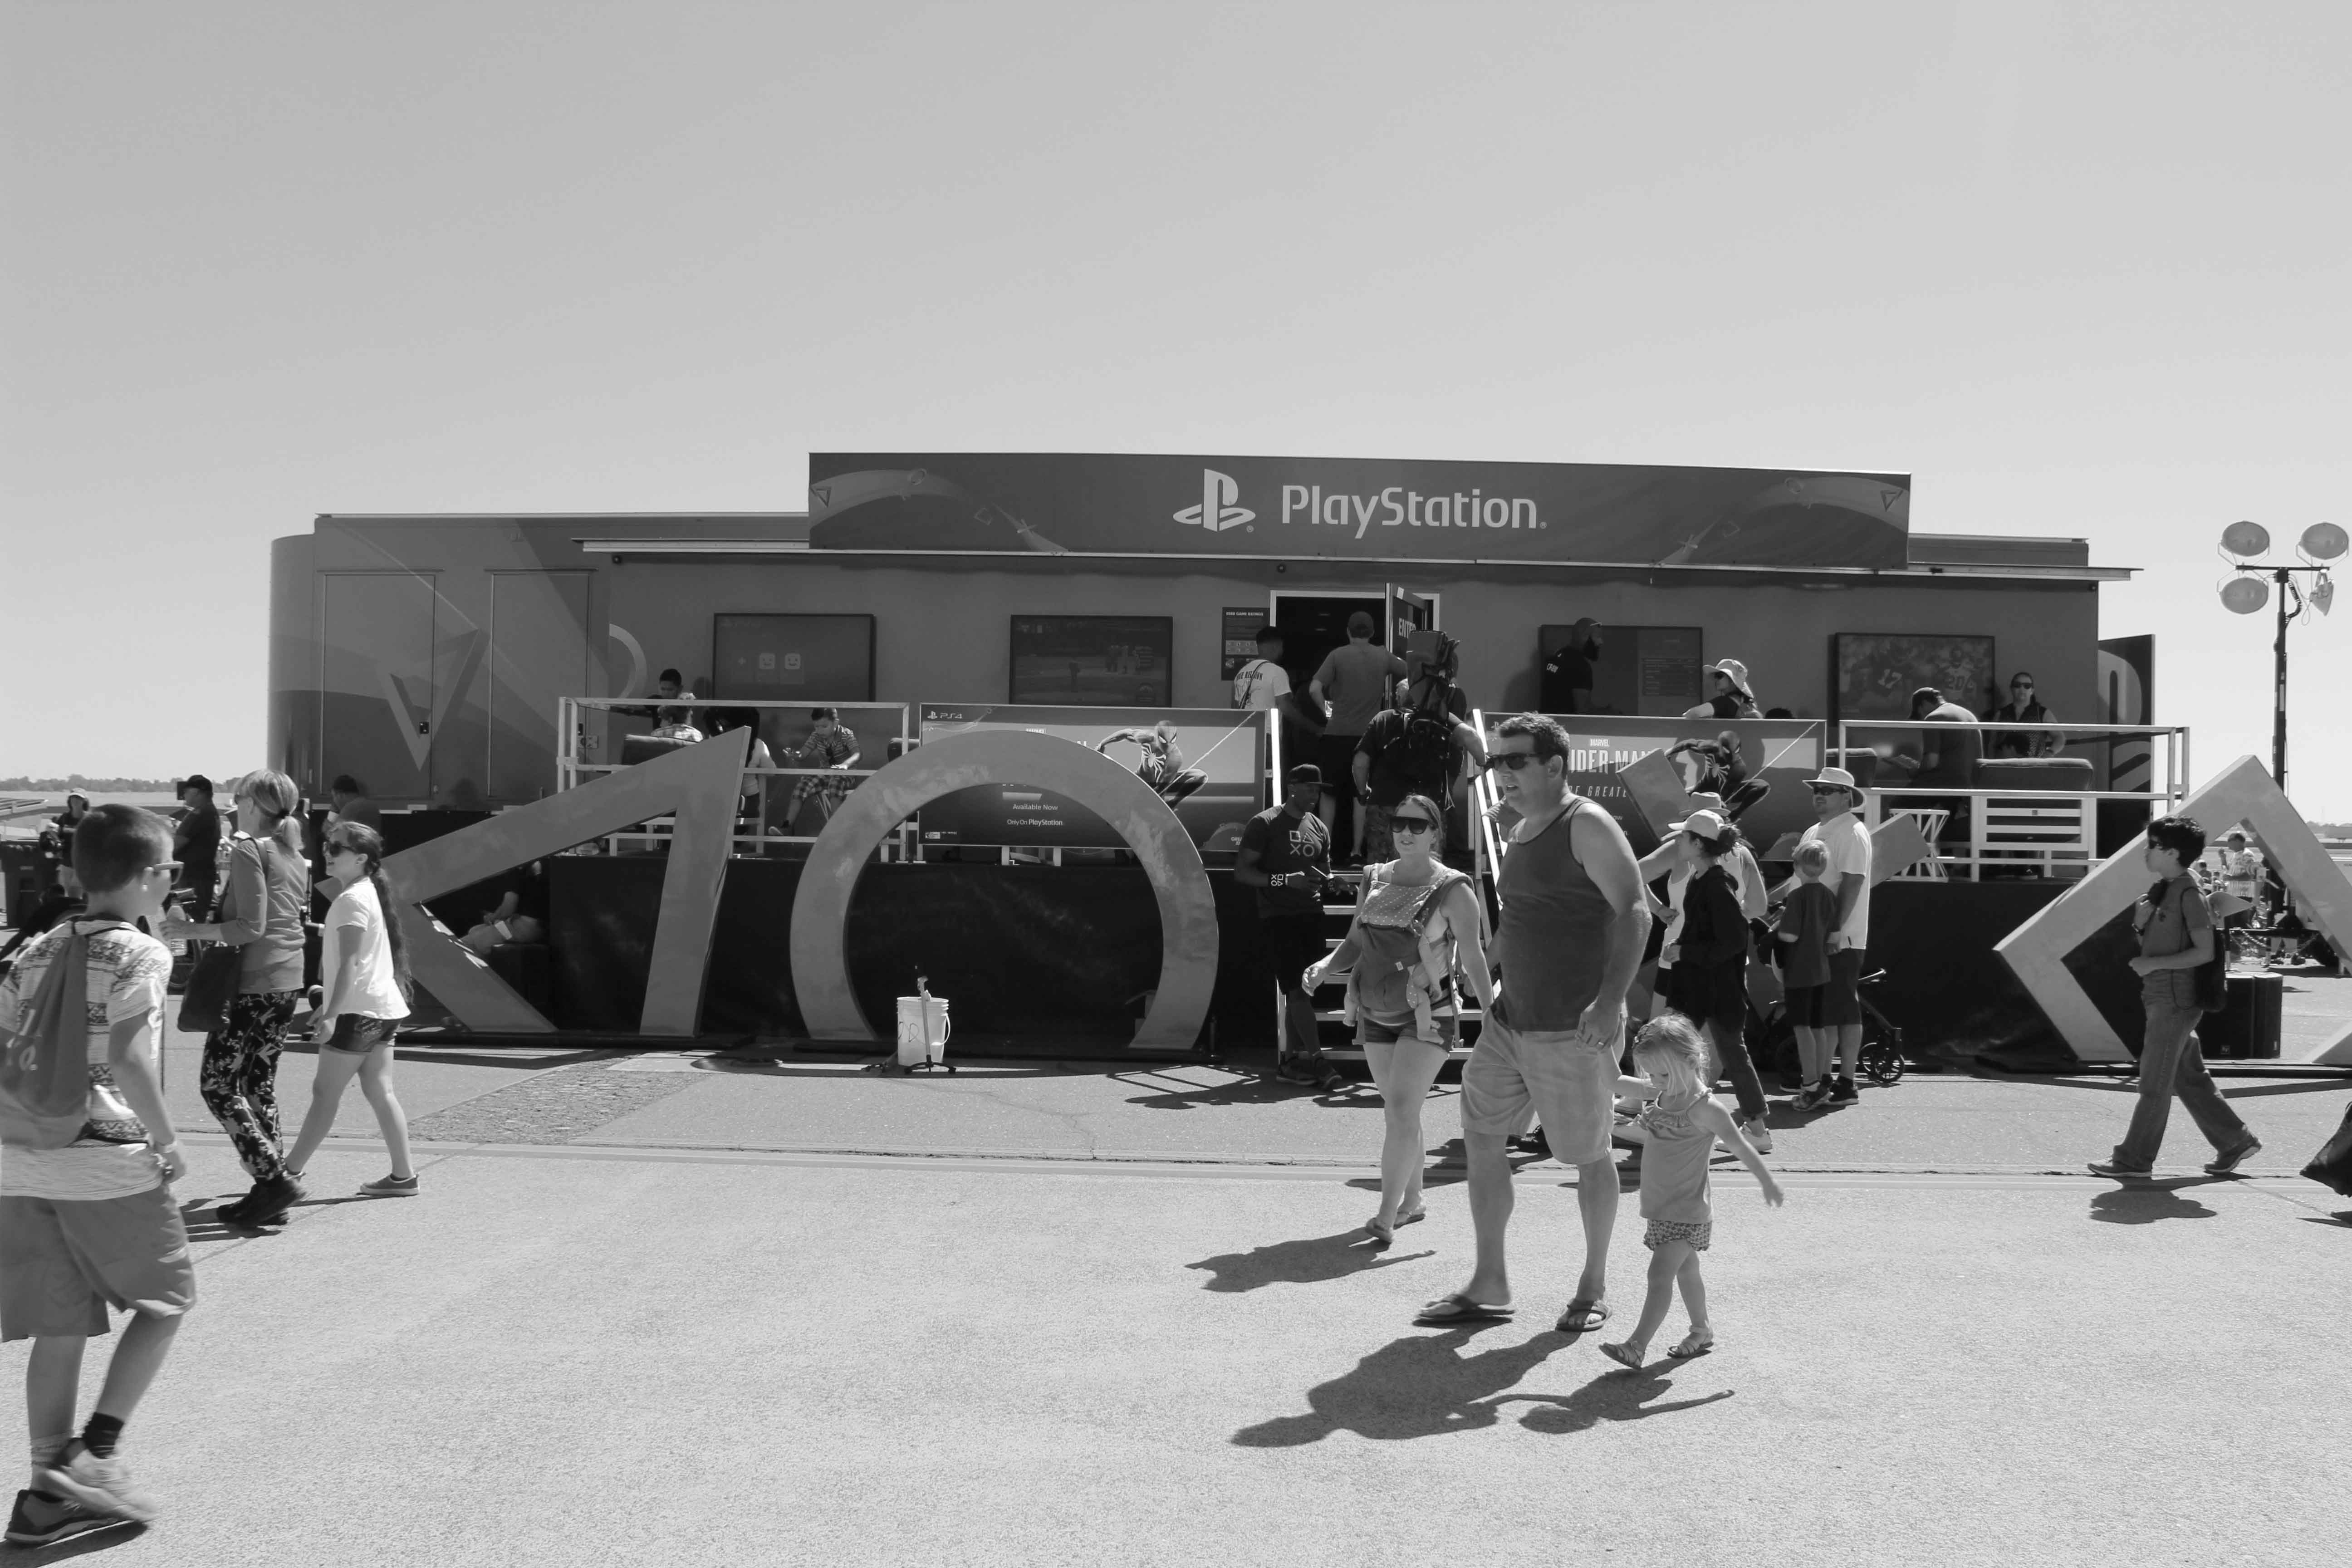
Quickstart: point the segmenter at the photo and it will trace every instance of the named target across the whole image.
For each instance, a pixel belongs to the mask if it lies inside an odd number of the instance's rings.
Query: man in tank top
[[[1622,831],[1605,810],[1569,791],[1567,736],[1555,721],[1524,713],[1500,724],[1487,757],[1505,803],[1517,812],[1496,886],[1502,910],[1491,953],[1501,967],[1499,995],[1463,1074],[1462,1115],[1476,1248],[1473,1275],[1462,1289],[1423,1308],[1423,1322],[1491,1321],[1512,1313],[1504,1242],[1513,1198],[1506,1141],[1533,1106],[1557,1160],[1575,1167],[1587,1252],[1577,1289],[1557,1325],[1562,1331],[1585,1332],[1606,1320],[1606,1263],[1620,1188],[1609,1142],[1629,989],[1651,921],[1636,860]]]

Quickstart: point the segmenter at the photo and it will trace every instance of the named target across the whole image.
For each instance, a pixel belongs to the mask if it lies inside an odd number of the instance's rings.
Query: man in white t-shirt
[[[1285,650],[1282,634],[1269,624],[1255,633],[1257,656],[1243,665],[1235,673],[1232,685],[1232,706],[1240,710],[1276,711],[1293,689],[1290,674],[1279,662]]]
[[[1873,845],[1859,815],[1864,797],[1848,770],[1830,766],[1808,784],[1817,821],[1801,835],[1800,842],[1819,842],[1830,856],[1823,881],[1838,897],[1838,923],[1829,938],[1831,976],[1827,985],[1822,1028],[1835,1032],[1838,1075],[1833,1083],[1826,1071],[1799,1097],[1799,1109],[1812,1110],[1826,1104],[1853,1102],[1859,1098],[1853,1076],[1861,1050],[1862,1017],[1858,984],[1864,969],[1868,933]]]
[[[85,815],[72,838],[73,865],[89,900],[86,915],[60,922],[29,946],[0,986],[0,1029],[27,1039],[33,1069],[20,1083],[12,1070],[0,1131],[0,1340],[32,1339],[24,1384],[34,1460],[31,1485],[17,1495],[7,1530],[12,1542],[46,1544],[89,1528],[91,1519],[151,1520],[155,1504],[134,1486],[115,1450],[124,1426],[162,1365],[195,1290],[184,1221],[167,1184],[187,1173],[162,1092],[158,1060],[171,953],[135,922],[160,923],[175,871],[169,823],[129,805],[104,805]],[[41,1103],[42,1065],[54,1047],[37,1016],[44,982],[80,940],[84,975],[66,975],[68,1007],[88,996],[72,1072],[82,1079],[62,1116]],[[73,1426],[86,1341],[110,1331],[109,1308],[129,1313],[90,1418],[78,1436]]]

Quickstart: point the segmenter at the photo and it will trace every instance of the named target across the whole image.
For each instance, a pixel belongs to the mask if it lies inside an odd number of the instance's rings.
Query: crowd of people
[[[1517,1312],[1507,1255],[1515,1142],[1529,1138],[1577,1173],[1582,1264],[1556,1328],[1583,1334],[1613,1320],[1607,1272],[1624,1172],[1637,1174],[1648,1268],[1643,1304],[1628,1332],[1601,1349],[1627,1368],[1643,1366],[1678,1294],[1688,1321],[1669,1359],[1706,1354],[1717,1342],[1700,1264],[1713,1237],[1712,1154],[1727,1148],[1779,1205],[1767,1095],[1748,1043],[1751,965],[1774,964],[1801,1068],[1791,1107],[1804,1112],[1857,1100],[1874,854],[1855,776],[1833,765],[1807,781],[1814,815],[1775,887],[1740,832],[1737,745],[1701,752],[1689,810],[1643,856],[1611,813],[1572,788],[1570,737],[1552,717],[1521,712],[1483,735],[1465,721],[1448,640],[1401,661],[1356,626],[1308,686],[1330,715],[1314,760],[1290,767],[1282,801],[1244,826],[1234,879],[1255,890],[1263,952],[1285,998],[1278,1073],[1333,1091],[1346,1085],[1322,1049],[1315,992],[1344,981],[1342,1011],[1384,1105],[1379,1203],[1365,1229],[1383,1245],[1424,1216],[1423,1107],[1475,1004],[1481,1025],[1462,1072],[1461,1116],[1475,1251],[1460,1285],[1419,1307],[1416,1321],[1441,1326],[1510,1320]],[[383,878],[382,817],[357,779],[336,777],[310,858],[305,800],[286,774],[264,770],[232,782],[225,815],[206,777],[184,780],[175,818],[74,796],[54,826],[68,845],[65,904],[16,943],[0,998],[0,1338],[33,1340],[26,1387],[34,1465],[10,1522],[10,1540],[37,1542],[95,1519],[146,1519],[155,1510],[119,1456],[123,1432],[196,1298],[184,1222],[168,1189],[188,1168],[163,1099],[160,1063],[173,942],[192,951],[178,1023],[205,1031],[199,1089],[252,1183],[218,1217],[252,1227],[286,1218],[354,1079],[374,1115],[392,1168],[358,1190],[377,1198],[419,1192],[393,1070],[412,991],[405,940]],[[2207,1172],[2233,1173],[2263,1145],[2214,1086],[2195,1031],[2217,1000],[2227,954],[2199,868],[2207,841],[2198,823],[2169,816],[2145,837],[2152,885],[2133,910],[2147,1026],[2130,1125],[2094,1173],[2126,1178],[2151,1173],[2177,1097],[2214,1150]],[[1492,775],[1504,848],[1488,907],[1448,846],[1474,775]],[[278,1060],[299,1025],[319,1056],[307,1110],[289,1145],[276,1104]],[[468,947],[544,934],[546,912],[521,881],[463,938]],[[81,1358],[115,1310],[130,1316],[88,1419],[75,1426]],[[1138,744],[1164,799],[1192,777],[1167,726],[1108,737]],[[1336,891],[1334,796],[1352,798],[1360,886]],[[2233,831],[2217,874],[2233,898],[2257,894],[2263,862]],[[1752,716],[1745,668],[1725,660],[1703,717]],[[822,709],[803,755],[857,760],[856,739]],[[1288,684],[1244,666],[1234,699],[1280,710]],[[706,722],[756,727],[757,710],[706,709]],[[693,710],[665,700],[655,717],[692,731]],[[2029,679],[2004,717],[2036,723]],[[317,927],[317,985],[306,985],[306,945]],[[1336,947],[1324,933],[1335,906],[1349,917]],[[667,670],[661,698],[690,697]]]

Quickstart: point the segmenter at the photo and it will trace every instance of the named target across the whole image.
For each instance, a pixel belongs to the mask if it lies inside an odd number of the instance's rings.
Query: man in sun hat
[[[1760,710],[1752,695],[1748,669],[1743,661],[1729,658],[1707,666],[1705,673],[1713,683],[1709,699],[1682,714],[1684,718],[1752,719],[1760,717]]]
[[[1830,858],[1823,882],[1838,896],[1838,922],[1830,938],[1830,971],[1822,1026],[1835,1034],[1838,1075],[1833,1083],[1826,1071],[1799,1097],[1800,1109],[1812,1110],[1830,1103],[1848,1103],[1859,1099],[1853,1075],[1861,1049],[1862,1016],[1858,987],[1867,945],[1873,845],[1858,814],[1864,796],[1851,773],[1842,767],[1826,767],[1808,784],[1817,821],[1801,835],[1800,843],[1821,843]],[[1784,896],[1794,879],[1775,894]]]

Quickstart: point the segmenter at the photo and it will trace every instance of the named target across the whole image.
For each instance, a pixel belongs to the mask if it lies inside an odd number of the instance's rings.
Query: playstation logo
[[[1231,476],[1213,470],[1203,469],[1201,504],[1173,513],[1174,520],[1183,524],[1202,526],[1212,533],[1248,524],[1255,520],[1255,512],[1234,504],[1238,500],[1238,484]]]

